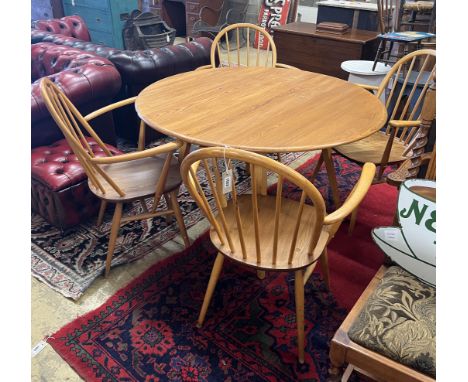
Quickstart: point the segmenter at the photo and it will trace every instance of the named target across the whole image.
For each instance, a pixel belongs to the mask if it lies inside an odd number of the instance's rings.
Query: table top
[[[357,1],[339,0],[326,0],[317,2],[317,6],[325,6],[345,8],[360,10],[374,11],[377,12],[378,8],[376,3],[361,2]]]
[[[276,68],[219,68],[188,72],[165,78],[147,87],[138,95],[135,104],[138,115],[149,126],[160,132],[183,141],[204,146],[225,146],[260,152],[289,152],[306,151],[332,147],[358,140],[368,136],[380,129],[386,121],[387,115],[386,109],[379,99],[364,89],[345,81],[325,75],[300,70]]]
[[[362,30],[351,28],[346,33],[342,34],[328,33],[324,31],[317,31],[316,24],[304,22],[294,22],[275,27],[272,29],[275,31],[304,36],[313,36],[317,38],[338,41],[342,41],[350,43],[363,44],[376,40],[379,33],[375,31]]]

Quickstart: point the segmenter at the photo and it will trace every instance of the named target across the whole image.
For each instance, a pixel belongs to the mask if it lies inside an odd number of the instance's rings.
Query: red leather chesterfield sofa
[[[85,24],[83,19],[77,15],[73,15],[71,16],[67,16],[60,19],[40,20],[33,21],[32,26],[35,29],[53,33],[73,37],[85,41],[91,41],[90,35],[88,29]]]
[[[200,66],[210,64],[210,52],[212,40],[205,37],[197,38],[190,42],[177,45],[168,46],[158,49],[138,51],[121,50],[92,43],[78,36],[77,31],[83,32],[87,28],[83,21],[77,16],[67,16],[59,20],[42,20],[35,23],[36,28],[31,31],[31,43],[45,42],[77,48],[97,55],[106,58],[112,62],[118,70],[122,79],[122,86],[116,100],[123,99],[137,95],[144,88],[154,82],[172,75],[193,70]],[[114,115],[116,125],[117,135],[136,142],[139,122],[133,104],[118,110]],[[57,23],[64,22],[67,26],[70,20],[79,24],[69,31],[67,27],[60,28],[64,33],[57,34]],[[156,135],[153,130],[148,129],[146,136],[147,140],[155,139]]]
[[[39,79],[46,76],[60,86],[78,109],[85,114],[111,103],[121,86],[120,75],[111,62],[97,55],[74,48],[47,43],[31,44],[31,76],[32,80],[31,93],[31,138],[32,148],[31,161],[32,182],[31,186],[32,200],[32,208],[49,222],[63,230],[79,223],[96,214],[100,202],[89,190],[85,173],[46,108],[40,93]],[[115,142],[115,134],[111,117],[92,125],[105,142]],[[100,152],[89,137],[91,146],[98,157]],[[108,146],[113,153],[120,153],[114,146]]]

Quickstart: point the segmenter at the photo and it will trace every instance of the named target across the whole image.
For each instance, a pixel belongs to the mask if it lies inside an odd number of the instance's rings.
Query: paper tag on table
[[[232,169],[228,169],[222,173],[222,178],[223,194],[226,194],[232,191],[232,184],[233,176]]]

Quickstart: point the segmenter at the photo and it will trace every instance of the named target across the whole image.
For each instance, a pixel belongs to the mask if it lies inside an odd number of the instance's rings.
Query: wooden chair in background
[[[257,25],[248,23],[239,23],[230,25],[220,31],[216,36],[211,46],[210,59],[211,64],[197,68],[197,70],[202,69],[221,67],[278,67],[292,69],[298,69],[289,65],[277,63],[277,53],[276,46],[272,37],[265,29]],[[255,34],[257,34],[267,41],[266,49],[261,49],[259,45],[255,47]]]
[[[293,169],[259,154],[228,148],[217,147],[201,149],[191,153],[183,160],[181,168],[182,177],[192,196],[207,217],[211,226],[210,235],[212,243],[219,251],[214,264],[197,324],[202,325],[226,256],[255,270],[270,271],[286,271],[295,273],[295,296],[299,362],[304,363],[304,286],[319,260],[326,285],[329,287],[327,245],[338,229],[343,219],[358,205],[365,195],[375,174],[375,167],[372,163],[364,165],[361,177],[348,198],[340,208],[329,215],[326,214],[324,201],[319,191],[304,177]],[[232,161],[241,161],[250,166],[252,194],[239,195],[236,189],[236,181],[234,171],[231,185],[228,189],[233,198],[226,200],[223,192],[221,172],[226,166],[233,171]],[[258,195],[256,176],[258,168],[270,171],[278,176],[277,196],[267,195]],[[284,179],[303,189],[300,201],[296,201],[283,197],[282,190]],[[198,176],[204,171],[209,185],[209,190],[203,190]],[[216,203],[217,214],[207,201],[207,194],[210,190]],[[306,198],[312,200],[312,205],[305,204]]]
[[[213,38],[225,27],[232,24],[244,22],[249,2],[245,0],[226,0],[222,2],[220,7],[216,9],[208,5],[201,7],[199,13],[199,20],[196,21],[193,26],[193,34],[200,33],[204,33],[209,34]],[[213,23],[214,22],[209,22],[217,17],[217,21]]]
[[[435,82],[428,89],[420,117],[421,123],[419,128],[407,150],[409,158],[404,161],[397,170],[388,174],[386,179],[387,183],[398,187],[407,179],[421,177],[421,170],[424,170],[423,165],[427,165],[425,174],[423,175],[426,179],[435,180],[436,176],[436,149],[435,142],[432,152],[425,152],[426,146],[428,142],[429,133],[436,115],[436,85]]]
[[[353,161],[359,163],[371,162],[380,166],[378,171],[377,180],[381,179],[387,164],[399,163],[409,158],[408,153],[412,146],[415,136],[421,125],[421,113],[426,95],[430,86],[435,80],[435,73],[436,67],[434,61],[436,53],[432,50],[419,50],[409,54],[398,61],[386,75],[379,87],[363,85],[364,88],[375,91],[378,98],[385,97],[385,103],[388,113],[388,121],[384,131],[379,131],[362,140],[341,146],[333,147],[335,151]]]
[[[379,131],[362,140],[341,146],[334,147],[335,152],[357,163],[371,162],[379,166],[376,181],[382,181],[385,168],[389,164],[401,163],[411,158],[413,149],[419,138],[423,115],[425,119],[425,126],[430,125],[435,117],[435,73],[436,69],[435,60],[436,51],[432,50],[419,50],[409,54],[398,61],[386,75],[379,87],[360,85],[365,89],[376,92],[377,97],[385,99],[385,103],[388,113],[388,121],[384,131]],[[357,210],[352,213],[349,229],[350,234],[355,226]],[[323,153],[317,165],[317,170],[323,162]],[[421,139],[418,144],[422,143]]]
[[[89,124],[90,120],[114,109],[134,102],[135,97],[108,106],[98,110],[84,117],[54,83],[47,78],[43,78],[40,85],[42,94],[47,108],[64,135],[67,141],[86,172],[90,189],[101,201],[97,225],[101,225],[107,204],[111,203],[115,204],[115,208],[109,240],[105,276],[108,277],[120,225],[126,222],[174,214],[186,246],[190,244],[181,212],[177,200],[178,192],[181,182],[179,164],[172,154],[183,145],[178,142],[172,142],[151,149],[115,156],[111,154],[102,141]],[[142,204],[143,214],[122,217],[123,204],[138,201]],[[83,132],[90,135],[107,155],[106,157],[94,157]],[[163,194],[168,202],[167,209],[157,211],[158,204]],[[149,210],[146,198],[153,198],[153,207]]]

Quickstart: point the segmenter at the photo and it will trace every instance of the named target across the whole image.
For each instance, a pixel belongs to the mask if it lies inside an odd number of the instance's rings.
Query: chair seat
[[[344,156],[352,160],[360,163],[371,162],[375,164],[380,164],[389,136],[383,132],[379,131],[370,136],[361,140],[348,144],[335,147],[335,150]],[[408,158],[402,154],[406,148],[403,143],[397,140],[394,140],[388,163],[394,163],[403,161]]]
[[[89,186],[93,193],[100,198],[108,201],[117,202],[128,201],[155,194],[157,181],[159,180],[166,156],[162,155],[157,157],[145,158],[131,161],[100,166],[125,193],[122,197],[99,175],[98,178],[105,190],[104,194],[98,189],[88,180]],[[164,192],[169,192],[179,187],[182,182],[180,174],[180,168],[177,160],[173,157],[166,181]]]
[[[360,345],[425,374],[435,377],[436,371],[436,289],[424,283],[398,266],[393,266],[388,269],[378,286],[369,298],[348,332],[349,338]]]
[[[227,224],[235,249],[232,253],[226,240],[224,246],[220,241],[216,231],[212,228],[210,232],[212,242],[220,252],[234,260],[253,267],[268,270],[292,270],[306,267],[317,260],[327,244],[329,233],[326,229],[322,231],[317,245],[312,255],[309,257],[309,240],[315,217],[315,207],[305,204],[302,216],[296,244],[296,250],[292,263],[288,265],[288,259],[293,235],[297,219],[298,202],[293,200],[283,198],[281,211],[279,219],[279,234],[276,266],[272,264],[276,197],[258,195],[258,203],[259,221],[264,223],[259,225],[259,233],[261,245],[261,263],[257,263],[257,256],[252,204],[252,195],[239,195],[238,200],[247,257],[244,261],[237,225],[234,203],[230,200],[224,210]],[[221,228],[223,226],[219,214],[216,218]]]

